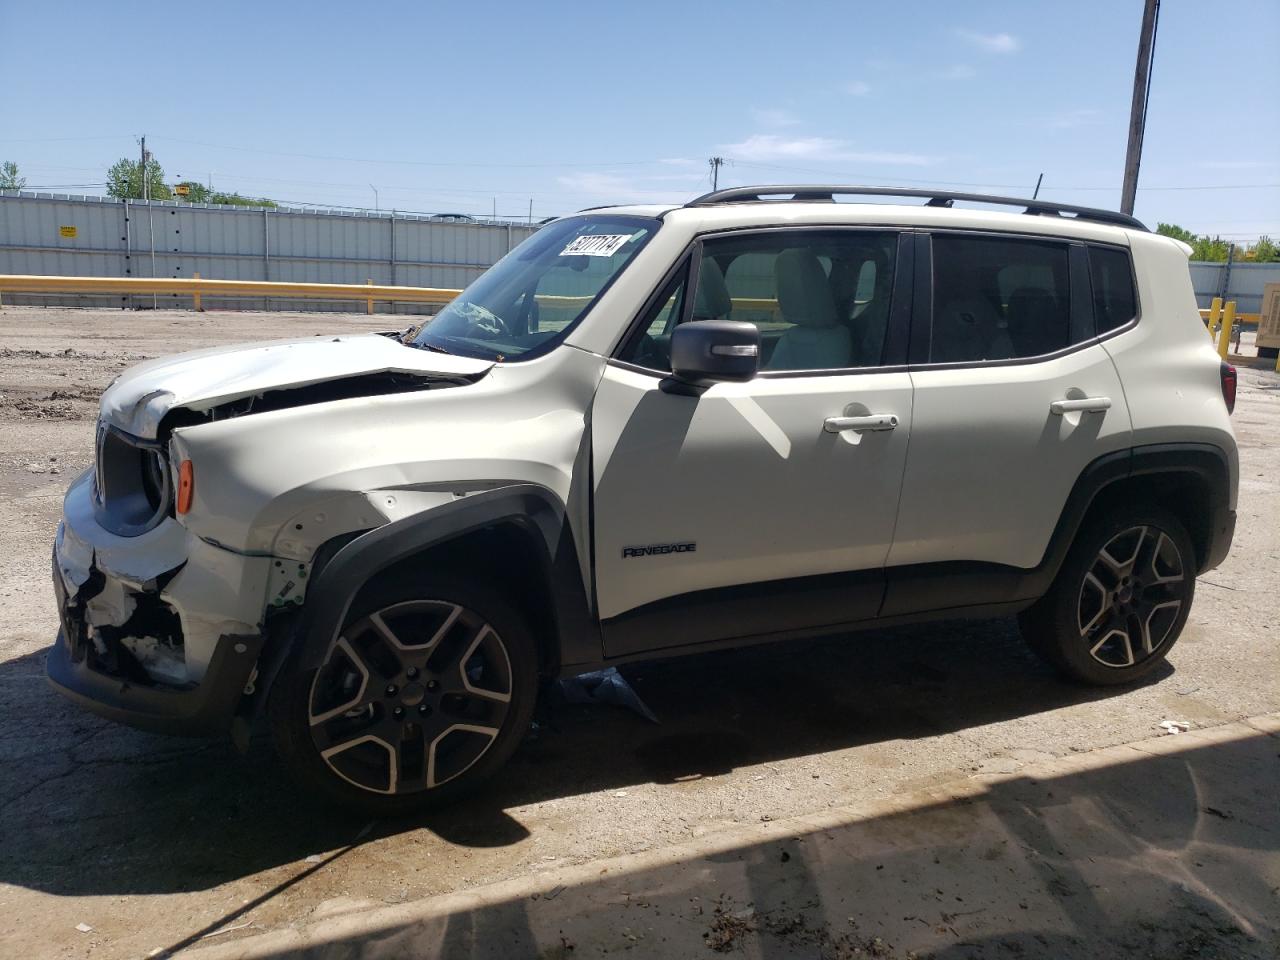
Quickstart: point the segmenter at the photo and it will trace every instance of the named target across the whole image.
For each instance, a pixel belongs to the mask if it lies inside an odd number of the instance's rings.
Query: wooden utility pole
[[[1149,97],[1149,86],[1160,0],[1145,0],[1135,73],[1121,203],[1121,211],[1126,214],[1133,215]]]
[[[711,168],[712,190],[718,189],[718,177],[719,169],[725,162],[723,158],[717,156],[709,159],[709,164]]]

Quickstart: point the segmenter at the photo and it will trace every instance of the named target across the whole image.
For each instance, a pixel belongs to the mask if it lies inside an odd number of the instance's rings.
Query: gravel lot
[[[394,904],[705,837],[727,829],[916,791],[1149,737],[1166,717],[1188,721],[1198,730],[1280,709],[1280,375],[1242,368],[1235,418],[1243,462],[1235,549],[1224,565],[1201,579],[1191,620],[1166,669],[1138,688],[1097,692],[1064,685],[1025,651],[1011,622],[929,625],[630,668],[633,686],[662,721],[656,725],[622,709],[551,704],[499,783],[472,806],[425,820],[372,825],[298,798],[261,737],[244,758],[226,744],[173,740],[116,727],[70,707],[43,680],[43,651],[57,631],[48,560],[62,490],[90,461],[97,395],[120,370],[144,358],[221,343],[403,326],[405,318],[331,314],[146,312],[8,307],[0,310],[0,769],[0,956],[138,957],[214,930],[220,923],[260,931],[308,922],[357,903]]]

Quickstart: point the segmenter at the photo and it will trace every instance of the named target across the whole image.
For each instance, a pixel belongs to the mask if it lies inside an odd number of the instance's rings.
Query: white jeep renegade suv
[[[540,681],[630,660],[913,620],[1017,614],[1030,645],[1070,678],[1100,684],[1130,683],[1163,660],[1186,622],[1197,575],[1221,562],[1233,537],[1238,467],[1230,415],[1235,371],[1220,362],[1197,315],[1184,247],[1119,214],[1036,201],[863,188],[771,187],[718,191],[683,206],[602,208],[549,223],[488,271],[431,321],[404,334],[327,337],[204,351],[144,363],[121,376],[102,397],[95,466],[69,487],[53,567],[63,630],[48,655],[48,676],[59,691],[100,715],[160,731],[246,735],[255,717],[267,715],[286,763],[316,791],[387,814],[449,800],[499,769],[528,727]],[[834,202],[844,196],[897,197],[897,203]]]

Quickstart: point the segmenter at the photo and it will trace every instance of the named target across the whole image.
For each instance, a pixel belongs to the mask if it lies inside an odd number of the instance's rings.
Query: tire
[[[1154,670],[1165,658],[1183,630],[1194,596],[1196,565],[1194,546],[1184,526],[1172,513],[1155,504],[1116,507],[1091,520],[1081,529],[1047,595],[1018,617],[1022,634],[1034,651],[1068,678],[1092,685],[1130,684]]]
[[[538,676],[535,642],[520,615],[501,595],[475,582],[433,575],[389,578],[362,591],[319,669],[301,669],[300,650],[293,651],[271,693],[269,711],[276,748],[296,781],[335,802],[377,816],[396,816],[446,806],[477,788],[505,763],[528,730],[535,706]]]

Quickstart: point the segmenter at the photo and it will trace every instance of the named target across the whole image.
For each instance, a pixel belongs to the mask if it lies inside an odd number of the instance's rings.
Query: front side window
[[[1129,255],[1121,249],[1090,246],[1088,252],[1096,332],[1101,334],[1126,324],[1137,315],[1137,306]]]
[[[670,371],[669,344],[671,331],[687,316],[689,321],[720,319],[751,322],[761,330],[762,371],[800,371],[872,367],[881,364],[887,331],[898,237],[896,233],[851,231],[785,231],[708,239],[703,244],[695,296],[690,309],[683,309],[688,270],[680,271],[659,294],[636,332],[620,353],[620,359],[662,372]]]
[[[629,216],[587,215],[558,220],[532,235],[470,285],[417,333],[410,343],[423,348],[494,360],[514,360],[544,352],[571,329],[613,280],[624,270],[661,225],[657,220]]]
[[[933,238],[933,322],[929,359],[934,363],[982,361],[1034,357],[1065,348],[1071,343],[1068,250],[1065,244],[1025,239],[936,234]]]

